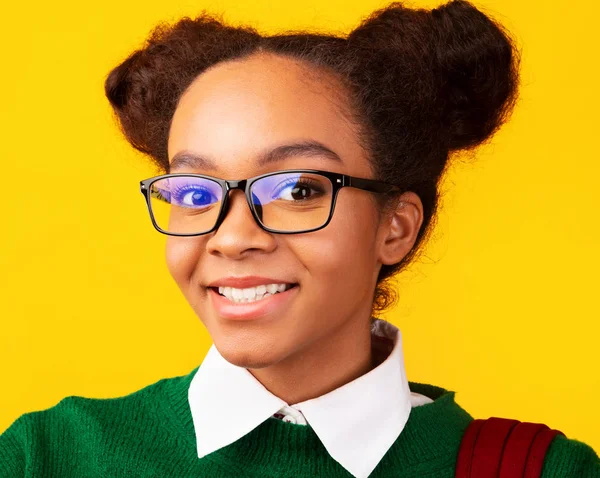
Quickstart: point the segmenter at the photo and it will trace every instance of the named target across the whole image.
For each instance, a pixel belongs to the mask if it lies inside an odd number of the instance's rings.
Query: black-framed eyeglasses
[[[294,169],[273,172],[241,180],[225,180],[206,175],[183,173],[174,173],[157,176],[140,181],[140,189],[145,198],[152,223],[160,233],[176,236],[195,236],[209,233],[217,229],[226,216],[229,202],[229,191],[236,189],[243,190],[253,216],[260,227],[269,232],[281,234],[295,234],[315,231],[324,228],[332,218],[338,192],[342,187],[350,187],[377,193],[396,193],[401,190],[396,186],[382,181],[354,177],[334,172],[306,169]]]

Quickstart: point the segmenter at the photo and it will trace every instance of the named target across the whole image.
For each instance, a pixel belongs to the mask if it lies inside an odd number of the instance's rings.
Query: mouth
[[[299,284],[273,283],[275,284],[265,284],[241,289],[228,286],[209,286],[208,291],[210,302],[217,315],[223,319],[235,321],[262,320],[277,320],[285,317],[295,301],[300,289]]]
[[[226,299],[232,304],[245,304],[262,301],[268,298],[298,287],[298,283],[273,283],[260,285],[254,287],[238,288],[228,286],[208,287],[213,292]]]

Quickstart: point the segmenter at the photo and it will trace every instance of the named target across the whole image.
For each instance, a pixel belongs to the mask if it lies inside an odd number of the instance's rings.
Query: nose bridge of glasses
[[[241,195],[241,199],[245,202],[247,202],[246,197],[245,199],[246,193],[246,188],[248,180],[244,179],[242,180],[225,180],[226,186],[226,190],[225,195],[228,196],[235,190],[240,190]],[[223,212],[225,216],[228,212],[231,204],[231,198],[230,196],[226,202],[227,204]],[[251,207],[250,203],[247,205]]]
[[[241,180],[224,180],[227,185],[227,190],[230,191],[235,189],[239,189],[243,191],[246,189],[247,180],[245,179]]]
[[[255,221],[260,225],[256,219],[252,205],[247,199],[246,194],[246,187],[248,180],[225,180],[226,186],[226,194],[227,198],[225,201],[224,207],[217,221],[217,227],[220,227],[222,223],[226,220],[226,217],[230,215],[232,204],[232,200],[229,194],[235,190],[240,190],[239,197],[238,199],[244,203],[246,208],[248,208],[250,213]],[[260,207],[258,207],[259,213],[260,215]],[[254,209],[257,209],[256,204]]]
[[[245,196],[246,187],[247,183],[247,179],[242,179],[244,180],[226,180],[224,181],[226,185],[225,192],[225,196],[228,196],[230,192],[231,192],[237,189],[240,190]]]

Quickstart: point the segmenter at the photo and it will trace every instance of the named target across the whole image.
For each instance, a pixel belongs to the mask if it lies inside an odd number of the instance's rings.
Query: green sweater
[[[201,459],[197,458],[194,428],[187,397],[189,384],[197,368],[187,375],[163,379],[123,397],[103,399],[68,396],[49,409],[22,414],[0,437],[0,478],[27,477],[43,478],[134,477],[236,477],[351,478],[350,474],[329,455],[309,425],[296,425],[271,417],[239,440]],[[458,449],[463,432],[473,418],[454,401],[455,393],[432,385],[409,382],[411,390],[431,397],[435,402],[413,408],[404,430],[370,477],[453,477]],[[559,436],[550,445],[544,466],[543,477],[600,478],[600,461],[594,451],[584,443]]]

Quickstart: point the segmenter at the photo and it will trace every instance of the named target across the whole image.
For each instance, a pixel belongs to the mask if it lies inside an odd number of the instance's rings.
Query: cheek
[[[332,238],[330,242],[331,253],[336,254],[338,262],[342,262],[350,267],[352,264],[373,267],[375,245],[378,223],[378,213],[370,197],[366,194],[360,191],[346,189],[340,192],[332,220],[327,227]]]
[[[376,211],[366,197],[367,201],[353,201],[351,208],[345,205],[343,201],[336,205],[336,209],[329,225],[320,231],[314,232],[312,237],[306,237],[306,241],[302,243],[302,248],[296,251],[298,256],[302,258],[314,284],[329,297],[338,295],[345,296],[357,293],[361,294],[366,291],[366,285],[370,285],[374,273],[376,261],[375,241],[377,224],[375,215]]]
[[[200,259],[200,255],[202,250],[202,246],[199,241],[191,238],[185,238],[173,236],[167,236],[165,252],[167,268],[174,279],[180,287],[184,284],[189,282],[190,278],[193,274]]]

